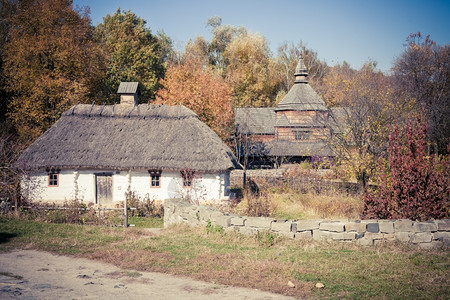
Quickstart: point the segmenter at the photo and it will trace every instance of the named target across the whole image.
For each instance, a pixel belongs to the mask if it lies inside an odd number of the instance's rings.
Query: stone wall
[[[417,222],[409,220],[351,220],[347,219],[337,220],[286,220],[258,217],[244,217],[223,213],[213,207],[199,206],[180,200],[166,200],[164,207],[164,226],[169,226],[173,224],[186,224],[194,226],[206,226],[208,221],[213,225],[221,225],[226,232],[234,231],[247,235],[253,235],[260,231],[266,231],[293,239],[340,241],[350,241],[369,246],[392,241],[398,241],[411,243],[423,249],[430,249],[442,247],[450,247],[450,219],[421,222]]]

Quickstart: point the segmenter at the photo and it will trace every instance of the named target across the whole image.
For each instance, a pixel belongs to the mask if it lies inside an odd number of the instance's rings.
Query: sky
[[[92,24],[96,25],[102,21],[104,16],[114,14],[117,8],[127,11],[129,10],[145,20],[153,34],[161,30],[172,39],[175,49],[183,51],[185,44],[200,35],[210,40],[212,36],[205,23],[212,16],[221,16],[223,24],[245,27],[249,32],[261,34],[265,37],[274,56],[279,46],[284,42],[298,44],[301,40],[308,49],[316,51],[320,59],[330,65],[347,62],[354,68],[358,69],[370,59],[376,61],[378,69],[388,73],[395,59],[401,55],[408,35],[419,31],[424,35],[430,35],[431,39],[441,45],[450,44],[450,0],[442,1],[392,0],[248,0],[109,0],[74,0],[74,7],[90,7]]]

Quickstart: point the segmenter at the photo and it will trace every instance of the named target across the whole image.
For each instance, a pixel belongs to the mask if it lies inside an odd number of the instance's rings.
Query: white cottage
[[[23,179],[22,186],[25,196],[31,188],[41,201],[60,203],[73,199],[79,199],[102,206],[112,206],[125,199],[126,191],[132,191],[143,197],[147,195],[152,199],[163,201],[172,198],[188,197],[201,203],[227,199],[230,170],[238,166],[235,158],[231,151],[211,129],[201,121],[195,113],[181,105],[176,106],[137,104],[138,83],[121,83],[118,91],[121,95],[121,103],[117,105],[77,105],[63,113],[60,119],[28,148],[24,151],[17,164],[29,170],[30,176]]]

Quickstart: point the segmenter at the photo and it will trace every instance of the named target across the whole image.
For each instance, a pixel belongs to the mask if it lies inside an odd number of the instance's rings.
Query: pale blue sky
[[[273,54],[284,41],[298,43],[301,39],[305,45],[318,53],[319,58],[331,65],[347,61],[355,68],[359,68],[370,58],[378,62],[378,68],[384,71],[389,71],[395,58],[402,53],[406,37],[411,33],[419,31],[431,35],[431,39],[442,45],[450,43],[450,1],[386,0],[317,0],[313,1],[291,0],[151,0],[144,1],[132,0],[74,0],[74,6],[90,6],[93,26],[99,23],[106,14],[113,14],[119,6],[122,10],[130,10],[145,20],[153,33],[162,30],[173,39],[175,48],[182,50],[187,41],[198,36],[203,36],[209,40],[211,35],[205,25],[208,18],[214,16],[222,16],[223,23],[237,26],[242,25],[251,32],[261,34],[266,38]]]

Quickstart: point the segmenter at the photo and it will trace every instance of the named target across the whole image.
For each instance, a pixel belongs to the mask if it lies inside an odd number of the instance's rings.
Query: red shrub
[[[397,126],[389,136],[388,157],[387,169],[380,160],[380,168],[384,169],[380,176],[380,184],[375,192],[368,190],[363,197],[364,205],[362,216],[364,218],[397,219],[405,218],[413,220],[422,220],[448,218],[449,212],[450,167],[448,156],[443,161],[444,166],[443,171],[438,172],[436,156],[429,157],[425,155],[426,144],[425,139],[427,128],[419,116],[414,123],[409,122],[405,141],[402,143]]]

